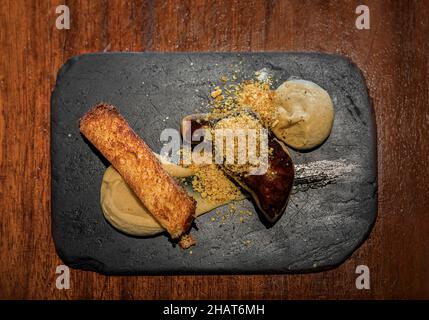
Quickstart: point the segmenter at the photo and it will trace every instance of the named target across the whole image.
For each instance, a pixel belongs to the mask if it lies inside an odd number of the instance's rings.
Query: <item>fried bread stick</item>
[[[115,168],[121,175],[144,205],[158,222],[166,229],[173,239],[178,238],[187,231],[190,227],[195,215],[196,202],[162,167],[159,161],[147,145],[130,127],[114,106],[102,103],[95,106],[80,119],[80,131],[103,155]]]

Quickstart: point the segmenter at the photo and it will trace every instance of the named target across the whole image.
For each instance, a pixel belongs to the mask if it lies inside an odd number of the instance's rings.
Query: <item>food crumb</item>
[[[231,203],[228,205],[229,211],[229,212],[234,213],[236,210],[237,209],[235,204]]]
[[[214,164],[201,166],[191,165],[191,166],[195,173],[191,182],[193,189],[201,194],[201,197],[216,203],[238,200],[241,196],[241,191],[235,184],[228,179],[223,171]]]
[[[249,210],[247,209],[243,210],[243,209],[239,211],[240,215],[243,215],[252,216],[252,212]]]
[[[196,244],[196,242],[192,237],[190,234],[183,234],[179,242],[179,246],[183,249],[187,249]]]
[[[222,89],[220,87],[216,86],[214,91],[211,92],[211,96],[212,98],[216,98],[222,94]]]

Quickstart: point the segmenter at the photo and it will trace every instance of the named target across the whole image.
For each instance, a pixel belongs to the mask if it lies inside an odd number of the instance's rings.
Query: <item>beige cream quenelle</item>
[[[285,82],[276,89],[274,102],[276,109],[275,121],[273,122],[272,130],[276,137],[291,147],[298,150],[307,150],[315,148],[324,142],[331,132],[334,120],[334,110],[331,98],[325,90],[316,84],[312,82],[304,80],[290,80]]]

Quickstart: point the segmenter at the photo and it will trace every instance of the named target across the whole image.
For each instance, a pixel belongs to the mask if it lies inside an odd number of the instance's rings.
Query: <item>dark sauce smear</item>
[[[240,180],[243,187],[256,197],[255,201],[259,202],[258,207],[270,223],[275,223],[281,216],[285,210],[288,202],[289,195],[293,187],[295,173],[293,163],[291,158],[279,141],[271,134],[269,136],[268,145],[273,151],[269,158],[269,166],[267,172],[262,175],[251,175],[235,178]]]

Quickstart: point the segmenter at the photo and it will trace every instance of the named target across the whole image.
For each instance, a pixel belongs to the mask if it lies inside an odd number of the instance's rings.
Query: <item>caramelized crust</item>
[[[194,218],[196,205],[195,201],[186,192],[162,167],[159,161],[146,144],[130,127],[127,122],[119,113],[115,107],[110,105],[101,103],[95,106],[80,119],[80,131],[111,163],[158,222],[166,229],[173,239],[178,238],[188,230]]]

